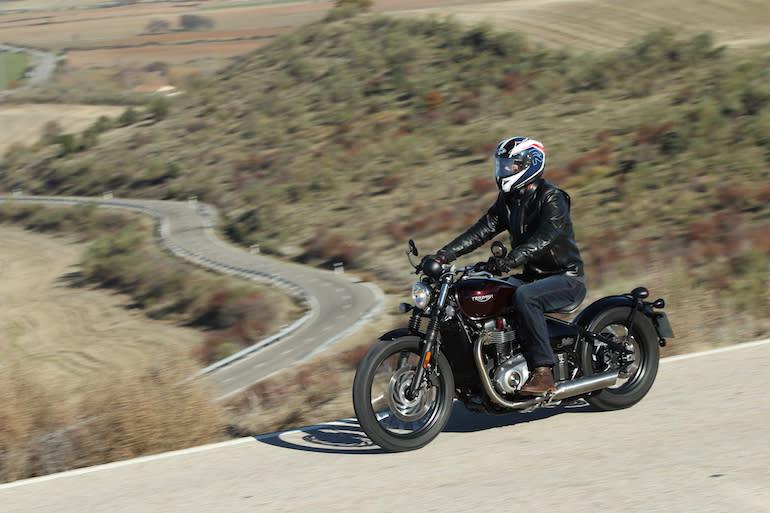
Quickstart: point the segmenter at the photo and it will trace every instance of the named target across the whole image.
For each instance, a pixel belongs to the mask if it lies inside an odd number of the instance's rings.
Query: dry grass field
[[[196,385],[179,383],[198,368],[190,353],[191,344],[199,344],[203,333],[164,322],[148,320],[141,311],[128,309],[128,298],[102,290],[87,290],[69,287],[66,277],[75,270],[84,246],[67,238],[47,236],[4,225],[0,229],[0,352],[4,356],[0,362],[0,482],[8,481],[157,452],[213,442],[223,438],[223,420],[208,391]]]
[[[221,0],[213,0],[203,3],[145,2],[115,7],[97,7],[89,0],[56,1],[41,0],[34,2],[4,2],[0,12],[0,41],[37,47],[64,53],[67,57],[63,73],[83,73],[98,68],[123,68],[139,73],[143,66],[158,61],[174,65],[193,63],[200,69],[211,71],[224,64],[235,55],[255,49],[279,34],[319,19],[332,7],[333,2],[296,2],[281,4],[252,3],[244,4]],[[519,31],[543,44],[581,50],[591,50],[615,47],[662,26],[672,26],[686,33],[713,31],[718,42],[734,46],[760,45],[770,42],[770,35],[766,29],[770,21],[770,11],[763,0],[732,0],[720,2],[687,1],[674,3],[663,0],[640,2],[629,0],[518,0],[473,2],[452,0],[378,0],[373,8],[375,12],[399,13],[405,16],[452,16],[470,23],[484,23]],[[183,14],[208,18],[214,25],[205,29],[181,30],[179,20]],[[148,33],[148,26],[152,21],[168,23],[167,29],[157,33]],[[26,12],[11,12],[23,6]]]
[[[487,23],[493,26],[522,32],[529,38],[548,46],[565,47],[575,50],[601,50],[619,46],[631,39],[636,38],[665,26],[674,27],[684,35],[692,35],[707,31],[712,31],[717,42],[734,48],[770,44],[770,10],[765,0],[725,0],[717,2],[699,0],[673,1],[667,0],[649,0],[642,2],[635,0],[508,0],[479,4],[472,2],[457,5],[405,11],[402,15],[450,15],[469,23]]]
[[[146,92],[167,85],[183,88],[190,76],[212,74],[238,56],[253,51],[281,34],[323,17],[335,3],[331,1],[286,2],[282,4],[260,1],[246,3],[229,0],[210,0],[206,2],[138,2],[134,4],[113,6],[92,0],[31,0],[0,2],[0,41],[57,52],[62,58],[53,83],[63,90],[76,90],[95,86],[101,90]],[[468,23],[482,23],[522,32],[528,37],[545,45],[564,47],[579,51],[610,49],[663,26],[673,26],[687,35],[711,30],[718,43],[738,48],[770,44],[770,10],[764,0],[730,0],[719,2],[692,0],[673,3],[666,0],[517,0],[469,2],[465,0],[376,0],[372,11],[407,16],[451,16]],[[115,115],[111,108],[46,107],[42,109],[22,106],[0,108],[0,119],[6,135],[0,143],[0,155],[14,142],[30,143],[38,138],[46,111],[70,131],[77,132],[101,115]],[[180,19],[185,14],[210,19],[212,26],[205,29],[181,30]],[[168,28],[158,33],[149,33],[150,22],[165,22]],[[29,120],[19,113],[29,111]]]
[[[173,354],[181,360],[192,360],[192,349],[202,342],[204,335],[200,330],[180,327],[171,322],[151,321],[139,309],[129,309],[130,298],[105,290],[76,288],[68,285],[67,276],[75,271],[85,246],[68,238],[43,235],[18,228],[1,226],[0,233],[3,242],[0,246],[0,352],[6,356],[12,354],[34,363],[61,388],[72,390],[87,388],[95,382],[107,381],[125,365],[135,368],[143,368],[163,354]]]
[[[46,125],[52,121],[58,123],[64,132],[71,133],[81,132],[101,116],[115,117],[125,110],[124,107],[101,105],[36,104],[0,104],[0,124],[3,128],[3,136],[0,140],[0,155],[4,154],[6,150],[15,144],[29,145],[37,141],[43,132]]]

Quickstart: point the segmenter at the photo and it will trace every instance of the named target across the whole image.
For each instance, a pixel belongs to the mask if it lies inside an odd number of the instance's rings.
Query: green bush
[[[137,113],[133,107],[129,107],[118,117],[118,122],[121,126],[125,126],[133,124],[137,122],[139,118]]]
[[[164,97],[158,97],[154,98],[150,103],[148,107],[148,111],[155,121],[159,121],[163,120],[168,116],[170,108],[170,104],[168,100]]]

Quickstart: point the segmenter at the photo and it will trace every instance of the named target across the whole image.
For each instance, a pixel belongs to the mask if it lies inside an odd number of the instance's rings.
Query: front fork
[[[449,290],[452,280],[452,275],[448,273],[441,277],[441,284],[438,297],[431,314],[422,349],[420,361],[408,390],[406,392],[407,399],[411,401],[417,398],[422,387],[426,372],[431,361],[436,348],[440,322],[444,312]]]

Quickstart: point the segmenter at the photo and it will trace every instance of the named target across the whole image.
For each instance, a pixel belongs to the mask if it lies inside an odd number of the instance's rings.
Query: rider
[[[477,222],[431,257],[443,263],[448,263],[460,256],[471,252],[504,231],[509,230],[512,251],[505,257],[493,257],[479,266],[495,275],[500,275],[523,265],[523,274],[507,279],[519,285],[514,298],[520,333],[526,342],[525,353],[532,372],[531,377],[519,392],[523,395],[541,395],[554,389],[553,367],[555,359],[549,340],[544,313],[579,304],[586,295],[582,260],[575,240],[570,214],[570,198],[568,194],[542,178],[545,161],[544,146],[538,141],[523,136],[501,140],[495,151],[496,181],[500,192],[495,202]]]

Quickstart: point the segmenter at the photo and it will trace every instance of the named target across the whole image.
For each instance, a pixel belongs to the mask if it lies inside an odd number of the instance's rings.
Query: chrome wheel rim
[[[633,357],[632,361],[627,363],[619,361],[617,353],[611,352],[607,353],[614,355],[609,361],[604,361],[605,367],[600,370],[605,371],[617,369],[625,365],[627,370],[620,375],[615,385],[607,388],[610,390],[616,390],[636,381],[642,375],[643,359],[642,350],[640,345],[634,335],[629,333],[628,328],[622,324],[610,324],[602,329],[600,334],[612,338],[614,342],[626,344],[626,348],[631,351]]]
[[[402,351],[386,356],[379,364],[375,372],[371,387],[371,406],[378,423],[382,428],[395,435],[410,436],[428,429],[432,424],[438,412],[439,396],[436,387],[423,387],[414,399],[409,399],[407,395],[420,359],[419,355],[409,351]]]

